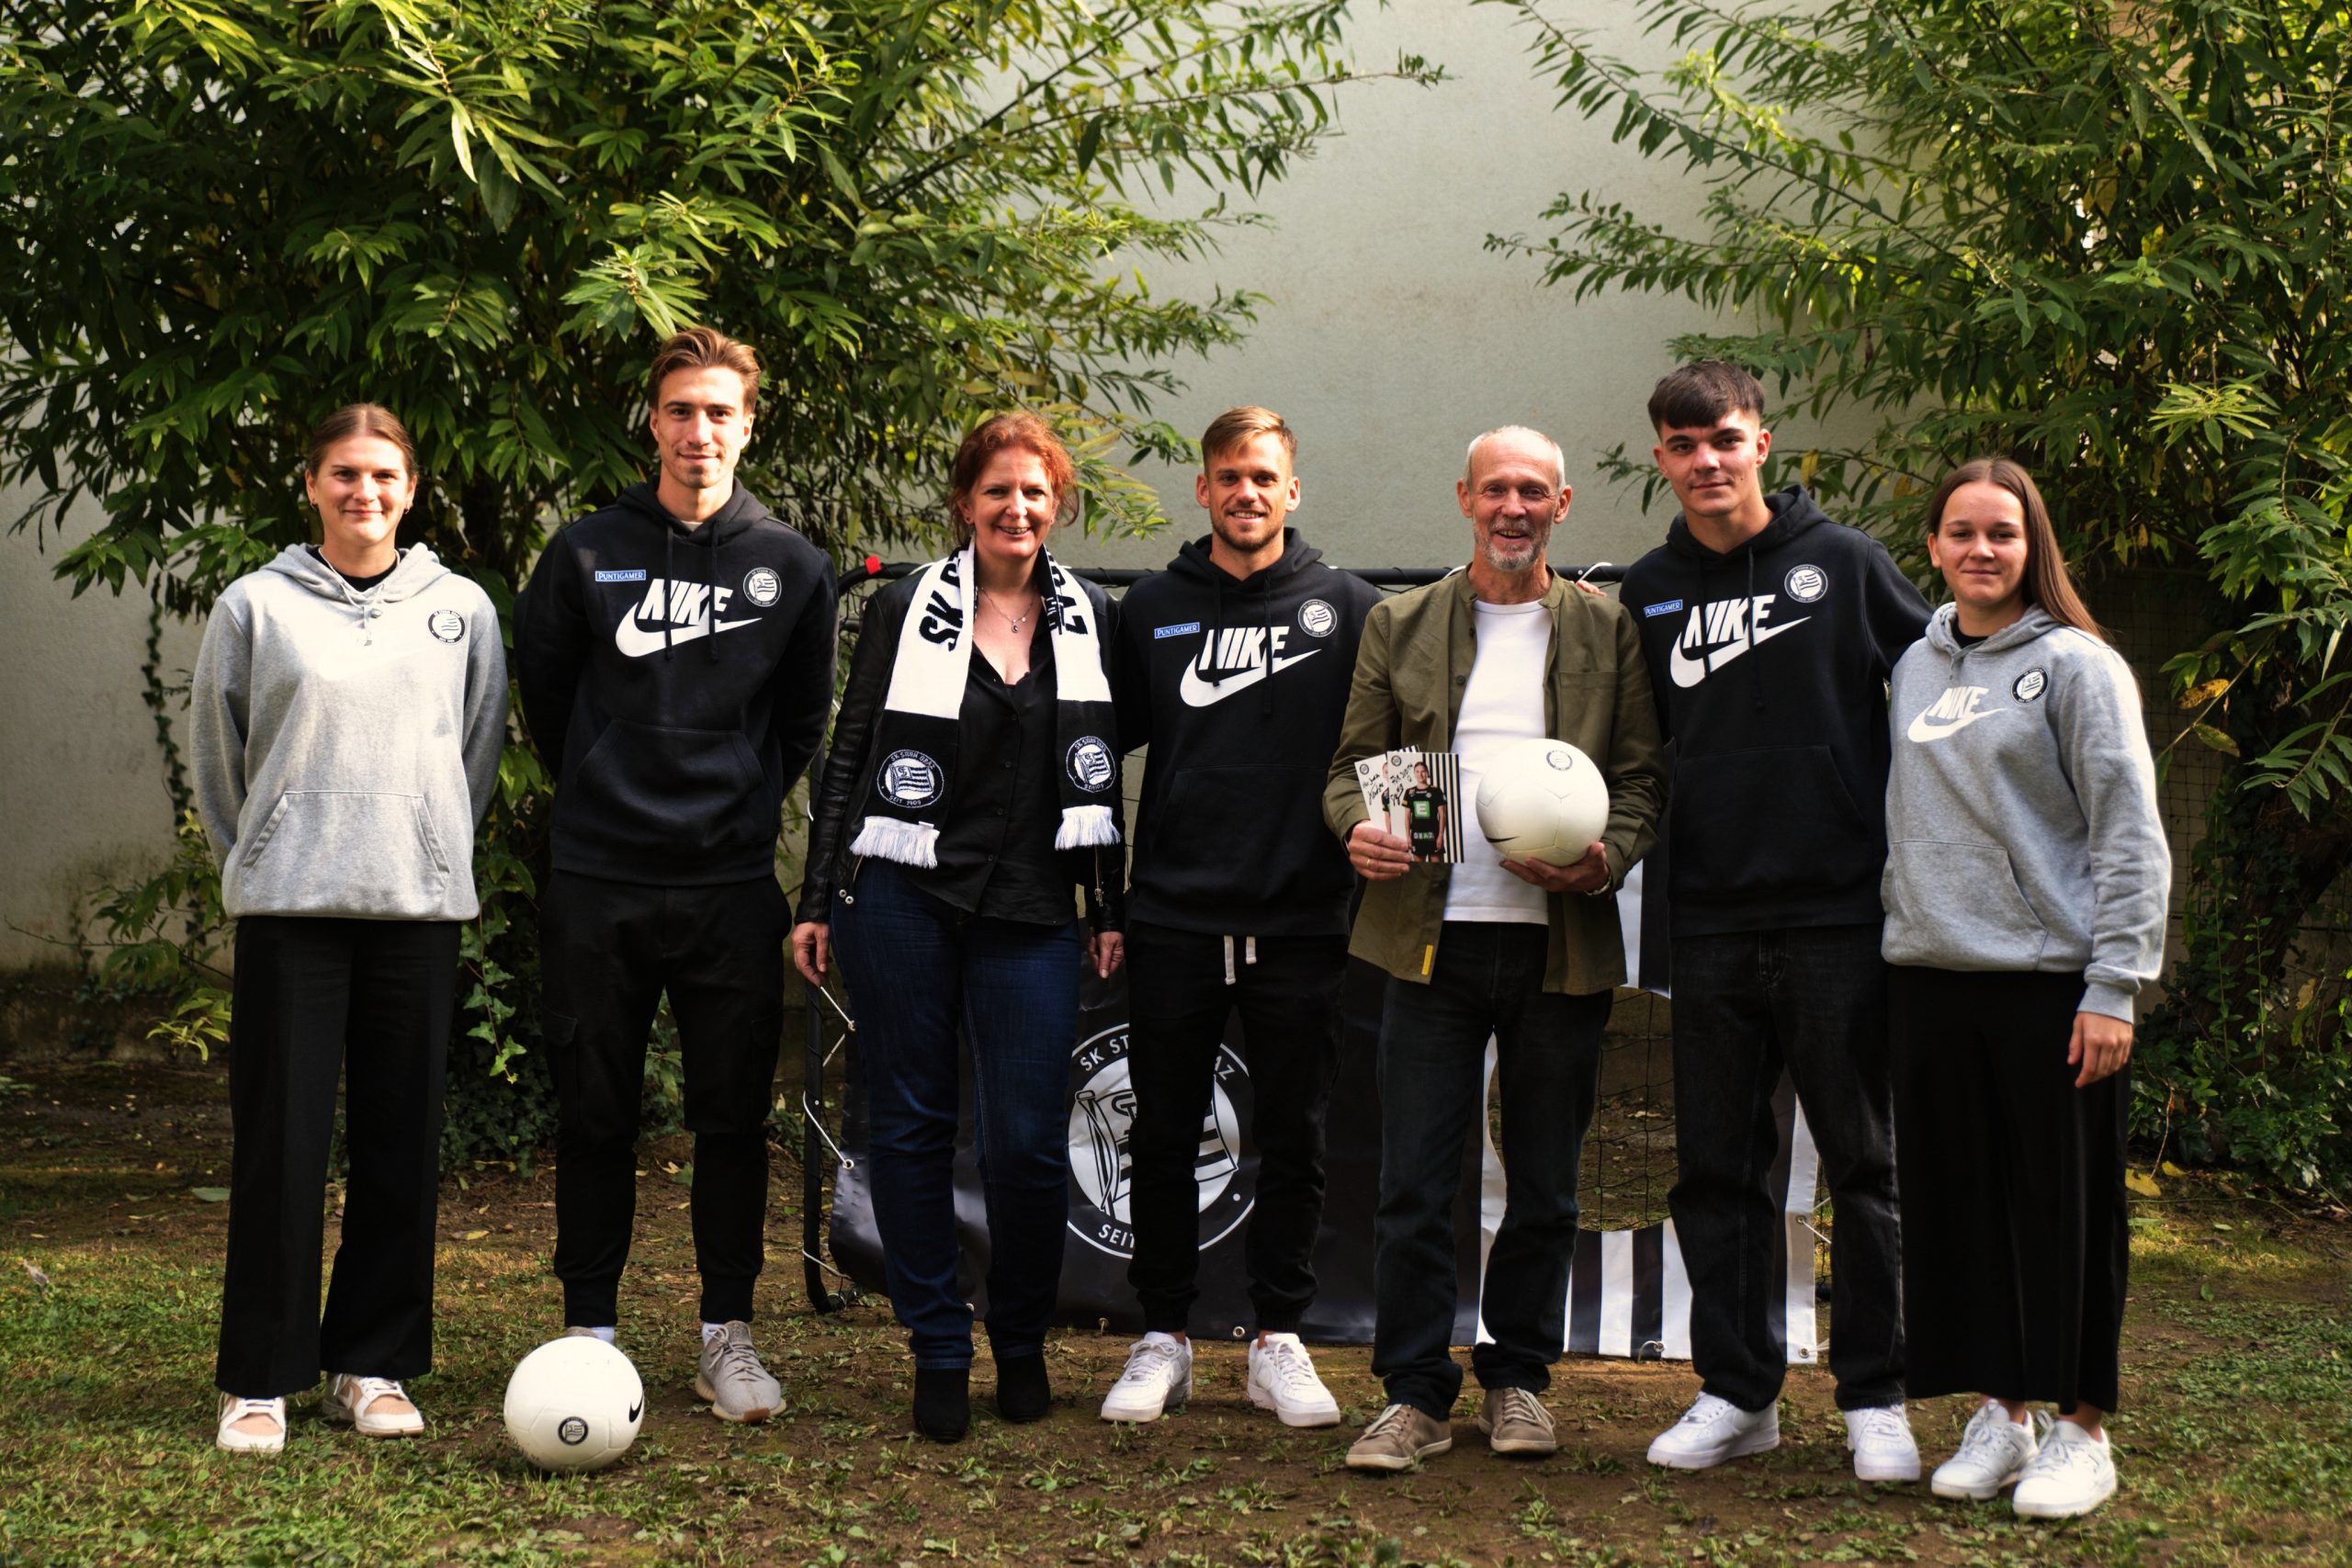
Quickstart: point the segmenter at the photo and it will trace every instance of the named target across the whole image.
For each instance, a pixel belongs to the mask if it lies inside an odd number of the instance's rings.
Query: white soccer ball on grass
[[[576,1335],[545,1343],[526,1356],[511,1376],[504,1401],[504,1419],[510,1438],[531,1463],[548,1472],[597,1470],[616,1461],[634,1442],[645,1405],[641,1379],[626,1354],[599,1338]]]

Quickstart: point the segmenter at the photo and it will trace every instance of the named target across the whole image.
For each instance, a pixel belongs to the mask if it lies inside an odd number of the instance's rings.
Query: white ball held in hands
[[[1606,827],[1610,806],[1606,784],[1598,767],[1575,745],[1554,739],[1528,739],[1510,743],[1490,759],[1481,773],[1476,797],[1476,821],[1487,838],[1506,859],[1519,862],[1538,861],[1564,868],[1581,861]]]

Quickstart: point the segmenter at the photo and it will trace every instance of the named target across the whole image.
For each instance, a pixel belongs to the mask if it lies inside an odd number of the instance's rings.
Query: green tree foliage
[[[46,532],[84,495],[103,503],[104,525],[61,556],[75,589],[138,581],[184,614],[313,527],[297,477],[304,433],[326,411],[358,399],[390,405],[416,433],[424,479],[411,536],[482,582],[503,612],[548,528],[638,479],[647,464],[641,368],[658,337],[688,321],[713,324],[756,345],[767,366],[745,482],[838,556],[926,537],[943,520],[939,481],[956,434],[979,411],[1023,403],[1053,415],[1079,455],[1093,528],[1148,526],[1150,494],[1118,470],[1122,454],[1178,453],[1184,440],[1150,415],[1178,361],[1233,342],[1250,320],[1250,294],[1155,295],[1143,268],[1210,252],[1222,227],[1258,220],[1227,200],[1253,197],[1327,131],[1329,91],[1356,74],[1340,51],[1344,0],[1226,5],[1205,0],[844,0],[824,6],[751,0],[0,0],[0,479],[36,493],[18,527]],[[531,1031],[535,958],[526,937],[547,778],[524,747],[510,747],[480,867],[492,908],[468,939],[478,1065],[511,1075]],[[538,1128],[513,1117],[458,1141],[517,1146]],[[1381,74],[1428,82],[1438,73],[1408,59]]]
[[[1680,295],[1747,329],[1688,336],[1675,349],[1747,362],[1840,427],[1875,426],[1860,446],[1803,453],[1803,477],[1917,558],[1921,492],[1953,463],[1988,450],[2016,454],[2042,480],[2072,558],[2095,579],[2141,564],[2197,568],[2211,637],[2173,658],[2188,738],[2229,758],[2187,907],[2189,944],[2165,1010],[2143,1031],[2143,1116],[2304,1183],[2352,1174],[2341,988],[2284,985],[2304,916],[2352,862],[2352,651],[2340,648],[2352,599],[2346,504],[2352,487],[2352,18],[2336,0],[1846,0],[1783,8],[1645,0],[1645,28],[1679,55],[1664,73],[1644,73],[1600,51],[1599,36],[1552,20],[1548,0],[1503,0],[1522,15],[1564,110],[1613,118],[1614,137],[1680,165],[1703,185],[1698,224],[1685,232],[1602,195],[1571,190],[1548,209],[1548,234],[1490,240],[1581,297],[1612,288]]]

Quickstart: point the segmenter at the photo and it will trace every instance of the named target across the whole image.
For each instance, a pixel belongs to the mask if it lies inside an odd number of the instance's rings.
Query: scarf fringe
[[[868,816],[850,848],[853,855],[872,855],[899,863],[925,868],[936,868],[938,862],[937,845],[940,835],[939,828],[930,823],[904,821],[880,816]]]
[[[1114,810],[1107,805],[1084,805],[1064,807],[1055,840],[1055,850],[1063,851],[1084,847],[1112,846],[1121,841]]]

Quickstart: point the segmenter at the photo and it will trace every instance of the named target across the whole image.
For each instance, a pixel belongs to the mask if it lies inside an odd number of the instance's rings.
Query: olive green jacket
[[[1584,592],[1556,574],[1543,601],[1554,618],[1544,695],[1547,734],[1581,749],[1603,770],[1611,809],[1602,835],[1613,889],[1654,844],[1668,790],[1658,721],[1635,623],[1619,603]],[[1359,759],[1397,748],[1448,750],[1476,653],[1472,589],[1465,570],[1374,605],[1363,628],[1348,707],[1324,797],[1326,821],[1343,839],[1368,815],[1353,766]],[[1419,863],[1398,879],[1369,883],[1353,930],[1350,952],[1408,981],[1426,983],[1433,969],[1450,878],[1449,865]],[[1625,973],[1620,921],[1613,898],[1557,893],[1548,898],[1551,944],[1544,989],[1589,995],[1622,985]]]

